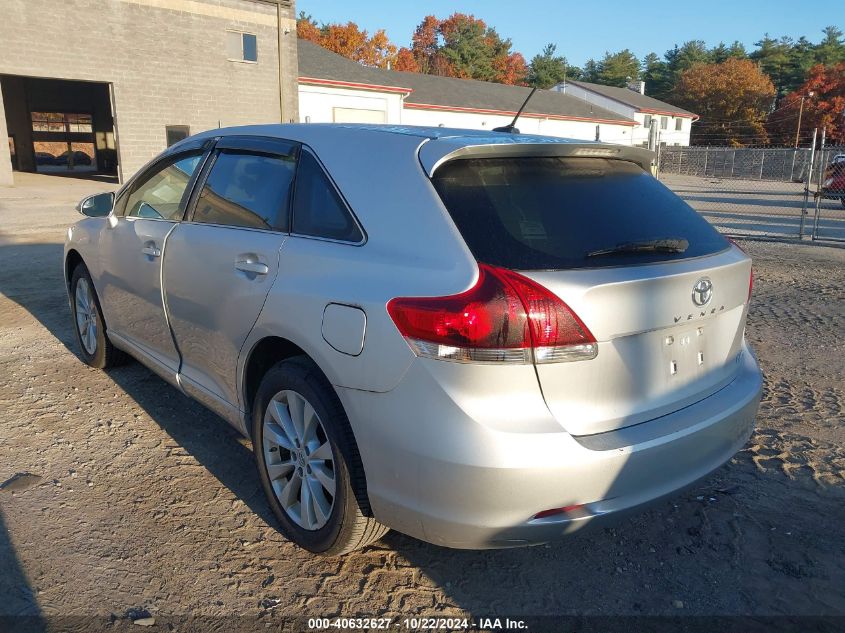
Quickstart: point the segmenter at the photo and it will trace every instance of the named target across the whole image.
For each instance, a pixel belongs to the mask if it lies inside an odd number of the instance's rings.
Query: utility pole
[[[800,103],[799,114],[797,125],[795,143],[794,147],[797,149],[799,143],[799,139],[801,123],[803,111],[804,102],[805,98],[813,97],[815,93],[811,91],[806,95],[802,94]]]
[[[652,151],[656,151],[657,147],[657,139],[658,135],[657,124],[657,120],[654,118],[652,118],[649,128],[648,143],[648,149]]]
[[[809,162],[805,184],[803,201],[799,229],[799,239],[803,239],[805,220],[807,213],[808,202],[809,200],[810,188],[812,181],[814,166],[815,152],[817,131],[817,127],[813,132],[813,137],[810,150]]]

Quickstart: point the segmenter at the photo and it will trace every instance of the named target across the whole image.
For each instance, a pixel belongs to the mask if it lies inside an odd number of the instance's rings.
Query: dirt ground
[[[288,544],[279,534],[262,495],[249,446],[232,428],[135,363],[105,373],[85,367],[76,354],[61,272],[63,229],[77,217],[71,205],[83,195],[109,186],[59,177],[20,175],[17,188],[0,188],[0,481],[0,581],[0,615],[94,616],[104,623],[144,610],[160,619],[170,615],[241,616],[268,623],[284,615],[603,615],[626,614],[675,615],[845,615],[845,344],[845,250],[826,246],[748,241],[742,244],[755,259],[756,281],[747,332],[765,371],[764,399],[753,439],[731,462],[691,490],[615,527],[545,546],[505,551],[452,551],[391,533],[370,550],[340,558],[317,558]]]

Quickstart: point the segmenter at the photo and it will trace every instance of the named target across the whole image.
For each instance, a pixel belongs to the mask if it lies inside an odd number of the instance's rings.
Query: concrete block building
[[[297,47],[294,0],[29,0],[1,0],[0,5],[0,185],[12,183],[13,170],[111,174],[123,181],[168,145],[188,135],[220,126],[298,120]]]

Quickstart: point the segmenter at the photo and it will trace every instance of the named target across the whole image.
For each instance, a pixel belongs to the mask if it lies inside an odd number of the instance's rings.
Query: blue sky
[[[802,34],[815,43],[821,39],[821,29],[832,23],[845,30],[841,0],[712,0],[703,3],[654,0],[644,3],[616,0],[569,1],[509,0],[428,0],[424,3],[402,0],[298,0],[297,9],[312,15],[318,23],[354,21],[370,32],[383,27],[392,41],[398,45],[409,45],[413,30],[425,14],[445,17],[456,11],[473,14],[497,29],[501,36],[511,38],[515,50],[523,53],[528,61],[550,41],[558,45],[558,52],[580,67],[590,57],[598,59],[606,52],[629,48],[640,58],[653,51],[661,55],[674,45],[692,39],[702,39],[712,46],[721,41],[729,43],[739,39],[750,50],[766,31],[773,37],[789,35],[796,39]]]

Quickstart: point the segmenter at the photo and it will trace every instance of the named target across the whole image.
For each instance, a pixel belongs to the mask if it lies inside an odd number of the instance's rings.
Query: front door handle
[[[269,267],[265,264],[257,262],[242,260],[237,260],[235,263],[235,269],[243,272],[261,275],[266,275],[269,271]]]
[[[150,242],[145,245],[141,250],[142,253],[151,257],[161,257],[161,250],[154,245],[154,244]]]

